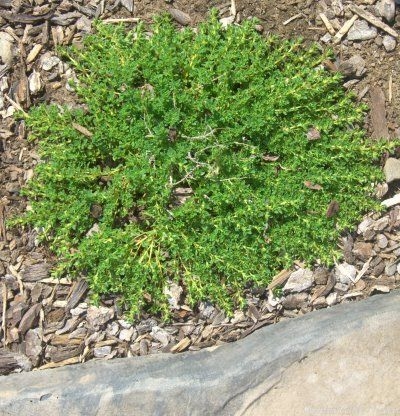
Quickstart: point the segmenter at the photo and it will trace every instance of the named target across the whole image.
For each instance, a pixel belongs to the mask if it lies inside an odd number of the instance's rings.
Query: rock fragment
[[[393,52],[396,47],[396,41],[392,36],[388,35],[387,35],[383,37],[383,39],[382,43],[387,53],[388,52]]]
[[[107,327],[106,332],[107,336],[112,337],[116,336],[118,333],[120,328],[119,327],[118,323],[115,321],[114,321],[107,325]]]
[[[382,249],[386,248],[388,244],[388,240],[386,236],[383,234],[378,234],[376,238],[377,240],[377,244],[378,248]]]
[[[328,306],[332,306],[336,304],[338,301],[338,293],[336,292],[332,292],[326,297],[326,301]]]
[[[308,298],[308,294],[303,292],[299,293],[296,293],[287,295],[282,301],[282,306],[285,308],[290,310],[302,308],[300,307],[304,304],[305,304]]]
[[[389,263],[385,266],[385,274],[388,276],[393,276],[397,271],[397,261]]]
[[[336,283],[336,286],[335,284],[334,289],[337,293],[342,295],[346,293],[348,290],[349,285],[342,283],[338,282],[340,283]]]
[[[103,346],[95,348],[94,349],[94,356],[97,358],[103,358],[107,356],[111,353],[111,346]]]
[[[387,22],[391,23],[394,19],[395,15],[395,4],[394,0],[380,0],[377,5],[377,9],[379,13],[380,16],[384,18]]]
[[[171,308],[174,309],[179,309],[179,305],[181,296],[183,292],[183,291],[182,287],[177,284],[173,282],[171,282],[164,290],[164,294],[167,296],[168,302]]]
[[[11,35],[10,35],[6,32],[0,32],[0,58],[3,64],[10,66],[12,65],[12,63],[14,55],[14,40]]]
[[[384,166],[384,172],[386,180],[387,184],[396,180],[400,180],[400,160],[399,160],[395,158],[388,158]]]
[[[289,278],[283,289],[283,293],[293,293],[306,291],[308,289],[314,284],[314,279],[312,271],[305,269],[300,268],[300,269],[292,273]]]
[[[340,264],[335,267],[335,271],[336,281],[343,284],[347,285],[353,283],[357,273],[357,269],[354,266],[347,263],[344,263]]]
[[[342,61],[339,65],[338,69],[344,76],[349,78],[354,77],[359,78],[363,76],[366,72],[366,61],[359,55],[355,55],[347,60]]]
[[[40,75],[40,73],[34,70],[33,71],[29,77],[28,79],[29,85],[29,89],[32,94],[37,94],[43,87]]]
[[[26,346],[26,354],[31,361],[33,366],[37,366],[40,360],[42,351],[42,343],[40,338],[39,329],[35,328],[36,329],[30,329],[27,333],[25,338]]]
[[[314,300],[312,304],[314,309],[320,309],[326,307],[328,305],[327,302],[326,298],[323,296],[321,296]]]
[[[369,26],[367,22],[364,20],[356,20],[347,35],[347,39],[349,40],[356,41],[363,41],[373,39],[377,36],[377,29],[374,27]]]
[[[135,330],[132,326],[130,329],[123,329],[121,330],[119,335],[119,339],[123,341],[129,342],[131,341],[134,334]]]
[[[60,59],[56,56],[49,54],[51,53],[47,53],[42,57],[41,61],[42,69],[46,71],[49,71],[54,67],[60,63]]]
[[[166,331],[159,327],[158,326],[154,326],[152,329],[151,333],[150,333],[153,338],[160,342],[163,346],[164,348],[167,344],[168,345],[170,337],[168,333]]]
[[[105,324],[111,320],[114,316],[115,312],[113,308],[90,306],[87,311],[87,322],[90,327],[97,331]]]

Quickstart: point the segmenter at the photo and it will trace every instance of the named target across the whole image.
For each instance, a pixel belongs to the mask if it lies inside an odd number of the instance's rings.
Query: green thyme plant
[[[340,74],[328,73],[320,63],[327,57],[314,46],[305,49],[299,41],[283,41],[273,37],[264,38],[255,31],[253,22],[222,28],[215,15],[195,31],[188,29],[177,31],[166,16],[156,18],[151,36],[140,23],[134,31],[127,33],[123,27],[97,24],[93,35],[86,37],[83,50],[70,50],[65,53],[78,77],[77,94],[82,106],[75,109],[45,104],[32,109],[27,119],[31,140],[37,140],[41,161],[25,191],[32,208],[21,221],[41,228],[41,236],[59,258],[57,274],[85,275],[95,297],[104,294],[119,294],[128,307],[132,318],[143,310],[168,315],[168,303],[164,291],[171,280],[183,284],[190,305],[207,298],[229,312],[234,307],[244,305],[244,287],[266,285],[274,274],[297,259],[312,264],[316,260],[329,265],[337,254],[338,239],[343,230],[351,229],[366,211],[378,208],[371,196],[373,184],[382,178],[378,160],[382,146],[367,142],[361,126],[364,111],[342,90]],[[328,207],[339,204],[339,212],[327,212]]]

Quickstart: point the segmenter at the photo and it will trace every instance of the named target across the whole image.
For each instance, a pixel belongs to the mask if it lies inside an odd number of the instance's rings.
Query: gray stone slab
[[[362,334],[384,333],[399,327],[400,292],[395,291],[387,295],[376,296],[361,302],[338,305],[332,308],[318,311],[259,330],[247,338],[238,342],[221,346],[215,349],[177,355],[162,355],[91,362],[80,365],[8,376],[0,378],[0,415],[67,415],[102,416],[119,415],[225,415],[266,414],[268,406],[257,413],[255,403],[259,406],[263,399],[267,400],[276,387],[285,388],[280,382],[288,372],[308,357],[318,356],[323,351],[330,351],[329,362],[333,363],[337,360],[332,346],[344,339],[351,339],[356,349],[358,337],[365,344]],[[291,407],[291,415],[312,414],[295,412],[295,407]],[[345,371],[357,373],[357,369],[350,366]],[[335,397],[325,397],[327,405]],[[285,406],[292,406],[287,400]],[[378,337],[373,344],[380,342]],[[290,389],[288,397],[292,397]]]

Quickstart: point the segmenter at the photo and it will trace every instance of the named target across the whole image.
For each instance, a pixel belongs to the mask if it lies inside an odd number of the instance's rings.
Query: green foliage
[[[340,233],[354,225],[366,211],[378,208],[371,196],[374,183],[381,179],[380,167],[372,162],[379,157],[382,145],[366,143],[361,126],[363,112],[342,89],[339,75],[331,75],[320,64],[326,57],[316,47],[304,48],[299,41],[282,41],[272,37],[264,39],[255,31],[252,23],[222,29],[215,16],[195,31],[188,29],[177,31],[166,17],[158,17],[150,37],[141,24],[129,34],[121,27],[96,25],[96,34],[87,37],[83,51],[69,50],[66,54],[79,79],[77,95],[84,105],[80,110],[43,105],[33,109],[27,119],[32,139],[37,139],[42,160],[25,192],[33,208],[22,221],[42,228],[43,237],[60,260],[58,273],[85,274],[94,294],[121,294],[132,317],[144,310],[168,315],[168,303],[163,292],[169,281],[177,281],[184,285],[191,305],[207,298],[227,311],[244,304],[243,289],[248,285],[266,285],[277,271],[292,264],[293,260],[333,262]],[[325,213],[332,199],[341,204],[338,214],[328,218]],[[185,202],[179,201],[179,188],[191,188],[192,193]],[[76,129],[76,123],[94,133],[90,138]],[[306,136],[311,128],[321,136],[312,141]],[[304,185],[305,180],[321,186],[320,191]],[[99,230],[88,236],[88,232],[97,222]]]

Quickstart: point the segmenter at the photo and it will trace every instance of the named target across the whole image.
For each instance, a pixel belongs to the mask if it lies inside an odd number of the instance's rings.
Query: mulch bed
[[[169,11],[178,25],[195,25],[206,18],[211,7],[218,7],[225,23],[238,23],[249,17],[258,17],[260,31],[288,37],[303,36],[307,42],[315,41],[334,48],[337,60],[324,63],[327,69],[345,74],[345,87],[354,91],[360,101],[367,103],[371,110],[365,124],[371,139],[379,137],[390,139],[399,138],[400,100],[398,77],[400,66],[396,36],[400,27],[400,15],[392,0],[324,1],[283,0],[277,4],[270,1],[190,1],[168,2],[164,1],[96,0],[49,2],[45,0],[34,0],[32,4],[18,0],[0,0],[0,139],[0,319],[1,325],[0,374],[42,368],[51,368],[95,359],[195,350],[241,339],[261,327],[342,302],[351,302],[379,293],[389,292],[400,285],[400,233],[400,207],[396,205],[383,215],[369,214],[352,235],[345,236],[342,241],[343,259],[331,271],[317,265],[313,270],[308,270],[300,263],[295,264],[292,270],[282,271],[267,288],[251,288],[247,291],[248,307],[245,311],[236,311],[233,318],[228,318],[214,306],[205,302],[192,311],[185,303],[180,286],[170,286],[170,300],[173,318],[171,323],[165,324],[155,317],[144,315],[140,322],[128,323],[113,298],[104,298],[100,307],[90,306],[88,288],[84,279],[50,279],[50,269],[56,260],[38,242],[35,230],[6,229],[5,219],[26,209],[27,201],[19,195],[21,188],[32,176],[33,170],[39,159],[32,144],[28,143],[24,123],[14,117],[14,112],[44,101],[76,106],[73,90],[67,84],[74,74],[54,53],[56,45],[81,44],[83,36],[91,31],[91,23],[96,18],[110,22],[123,21],[129,28],[139,20],[150,21],[153,14],[160,11]],[[389,187],[382,183],[378,190],[379,196],[387,198],[396,194],[398,182],[392,181]],[[274,296],[272,289],[283,287],[281,296]]]

